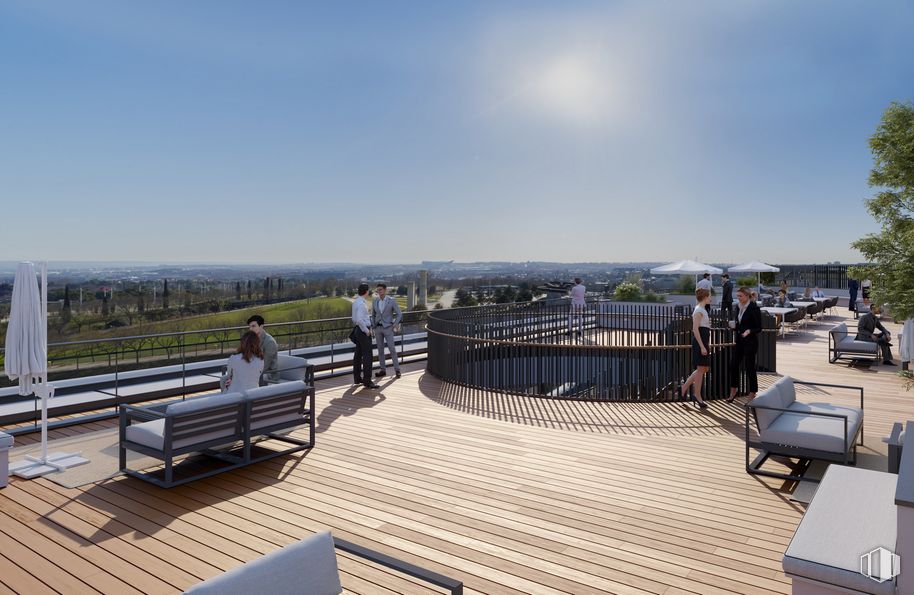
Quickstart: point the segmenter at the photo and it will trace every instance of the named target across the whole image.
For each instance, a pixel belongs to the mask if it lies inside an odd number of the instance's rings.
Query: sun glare
[[[605,72],[597,61],[584,55],[566,55],[545,63],[535,76],[533,99],[545,110],[561,117],[584,123],[590,122],[599,117],[609,98],[608,85]]]

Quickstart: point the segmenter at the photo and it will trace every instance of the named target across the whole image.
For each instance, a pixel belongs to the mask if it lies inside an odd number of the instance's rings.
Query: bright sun
[[[547,62],[536,74],[531,96],[542,108],[556,115],[583,123],[591,122],[599,116],[609,98],[608,87],[604,70],[597,60],[581,54],[569,54]]]

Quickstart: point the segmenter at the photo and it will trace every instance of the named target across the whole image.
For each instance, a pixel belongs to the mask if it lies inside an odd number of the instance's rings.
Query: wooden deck
[[[0,593],[89,592],[174,592],[322,529],[339,536],[463,580],[469,593],[788,593],[790,588],[779,561],[804,508],[788,499],[791,485],[747,475],[744,469],[742,407],[718,402],[702,413],[679,404],[601,404],[540,400],[467,390],[445,385],[414,364],[405,369],[403,379],[384,382],[381,393],[353,390],[344,379],[318,382],[318,446],[305,456],[279,459],[165,491],[126,477],[70,490],[48,480],[13,481],[0,494]],[[828,364],[825,330],[835,319],[778,343],[779,372],[807,380],[866,386],[866,467],[885,467],[883,438],[894,420],[914,419],[914,394],[905,392],[893,369],[881,366],[870,369]],[[341,554],[339,560],[346,591],[357,593],[420,593],[425,586]],[[54,432],[58,437],[111,426],[105,422]],[[852,402],[852,395],[836,393],[835,399]],[[16,444],[36,439],[25,435]]]

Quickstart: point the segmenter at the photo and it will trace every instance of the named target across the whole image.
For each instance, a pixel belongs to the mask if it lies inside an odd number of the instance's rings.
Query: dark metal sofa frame
[[[253,401],[246,400],[224,406],[168,417],[161,407],[147,408],[125,405],[120,406],[119,437],[119,469],[126,474],[164,488],[169,488],[269,459],[312,448],[315,442],[314,386],[306,386],[305,390],[294,393],[258,399]],[[288,408],[290,397],[298,400],[298,412],[309,428],[309,440],[303,440],[275,432],[303,425],[301,419],[282,422],[251,430],[251,421],[256,411],[284,405]],[[165,418],[164,449],[160,450],[126,440],[126,431],[131,422],[144,422]],[[185,463],[174,464],[175,457],[190,453],[198,453],[218,459],[225,464],[215,469],[208,469],[175,480],[175,468]],[[126,450],[138,452],[163,461],[165,470],[149,472],[127,469]],[[223,429],[235,428],[231,435],[211,440],[192,443],[178,448],[173,447],[174,442],[197,435],[202,431],[212,431],[215,423]],[[252,448],[258,440],[277,440],[291,444],[291,448],[280,450],[264,450],[255,454]],[[241,448],[216,449],[221,446],[241,442]]]
[[[864,409],[864,391],[862,387],[801,381],[793,380],[794,384],[823,387],[856,390],[860,392],[861,424],[849,445],[847,436],[848,416],[839,414],[819,412],[798,412],[783,408],[747,403],[745,417],[745,460],[747,473],[796,481],[804,480],[803,473],[811,460],[821,460],[839,463],[846,465],[856,465],[857,445],[863,445]],[[750,409],[758,431],[757,409],[815,416],[843,419],[844,425],[844,452],[841,453],[796,447],[761,441],[761,432],[757,441],[750,438]],[[793,474],[778,473],[761,469],[763,464],[773,455],[800,459],[802,463]],[[750,462],[750,449],[755,449],[760,451],[756,458]],[[818,481],[807,478],[806,481]]]
[[[453,595],[463,595],[463,583],[457,580],[375,551],[339,538],[333,537],[335,548],[407,575],[448,590]]]

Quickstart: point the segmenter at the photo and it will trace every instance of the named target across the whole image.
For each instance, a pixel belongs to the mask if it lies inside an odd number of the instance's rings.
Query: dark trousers
[[[739,378],[740,364],[743,362],[747,378],[749,393],[758,393],[758,379],[757,375],[756,362],[758,347],[758,341],[756,337],[748,338],[741,338],[737,338],[730,363],[729,371],[731,388],[739,388]]]
[[[372,385],[372,379],[371,375],[372,367],[372,344],[371,337],[359,328],[354,329],[355,347],[353,361],[353,375],[354,383],[360,383],[367,386]]]
[[[862,336],[858,334],[855,338],[855,340],[875,342],[880,346],[883,360],[886,361],[892,361],[892,356],[890,342],[883,334],[878,334],[867,336]]]
[[[724,312],[728,321],[732,318],[732,301],[725,301],[727,302],[721,301],[721,310],[723,314]]]

